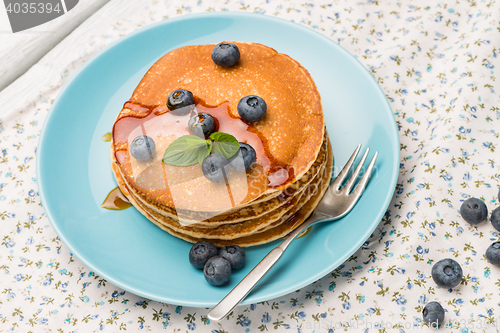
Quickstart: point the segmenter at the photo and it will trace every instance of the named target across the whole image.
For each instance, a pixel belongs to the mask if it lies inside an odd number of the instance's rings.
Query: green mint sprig
[[[206,140],[194,135],[185,135],[178,138],[171,143],[166,149],[162,159],[163,163],[175,166],[189,166],[198,163],[201,165],[204,159],[212,152],[220,154],[229,159],[231,157],[237,152],[240,146],[238,140],[233,136],[229,134],[221,132],[215,132],[210,135],[209,139]]]

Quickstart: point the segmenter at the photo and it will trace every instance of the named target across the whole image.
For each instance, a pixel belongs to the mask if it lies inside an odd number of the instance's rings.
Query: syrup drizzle
[[[174,122],[175,117],[171,117],[165,125],[169,132],[168,134],[172,134],[178,137],[191,134],[188,130],[188,119],[195,114],[203,112],[210,114],[216,119],[216,131],[227,133],[233,135],[238,141],[247,143],[253,147],[256,152],[256,163],[260,165],[267,174],[269,188],[278,187],[290,182],[294,179],[294,169],[274,158],[270,153],[267,141],[257,129],[251,124],[245,122],[239,118],[232,117],[228,112],[229,106],[228,101],[216,106],[209,106],[203,101],[195,97],[195,101],[196,109],[186,116],[179,116],[179,120]],[[160,105],[148,106],[137,102],[127,101],[124,106],[132,111],[134,115],[128,115],[116,121],[113,127],[113,140],[115,147],[128,142],[129,133],[134,129],[154,118],[169,112],[168,107]],[[127,150],[119,150],[115,151],[115,156],[118,163],[123,164],[128,154]]]
[[[118,186],[115,188],[110,192],[109,193],[104,201],[101,205],[101,207],[106,209],[113,210],[123,210],[128,208],[132,206],[132,205],[122,192]]]

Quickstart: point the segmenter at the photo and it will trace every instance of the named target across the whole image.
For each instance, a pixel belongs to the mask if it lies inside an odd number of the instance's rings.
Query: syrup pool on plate
[[[110,191],[105,199],[101,205],[101,207],[106,209],[113,210],[123,210],[133,206],[123,193],[119,186],[118,186],[111,191]]]

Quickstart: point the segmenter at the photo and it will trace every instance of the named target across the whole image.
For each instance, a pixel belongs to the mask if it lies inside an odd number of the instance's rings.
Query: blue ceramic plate
[[[287,294],[311,283],[335,269],[359,248],[377,226],[388,206],[394,192],[399,166],[399,143],[395,120],[384,93],[369,72],[357,60],[331,40],[308,28],[283,20],[256,14],[230,13],[209,13],[198,15],[190,15],[159,22],[132,33],[106,48],[81,67],[59,94],[45,122],[38,152],[38,180],[43,205],[55,231],[73,254],[92,270],[117,286],[147,298],[177,305],[208,307],[217,304],[278,242],[247,249],[247,265],[231,277],[230,284],[223,287],[213,287],[204,280],[203,273],[191,267],[188,261],[190,244],[171,236],[151,223],[133,208],[121,211],[111,211],[99,208],[108,192],[116,186],[110,167],[109,144],[100,138],[111,129],[116,116],[150,66],[165,53],[181,46],[233,40],[262,43],[293,57],[309,70],[321,94],[326,123],[332,143],[336,168],[342,167],[358,143],[379,152],[376,171],[359,203],[348,216],[335,222],[315,226],[308,235],[293,242],[280,261],[245,300],[243,304],[255,303]]]

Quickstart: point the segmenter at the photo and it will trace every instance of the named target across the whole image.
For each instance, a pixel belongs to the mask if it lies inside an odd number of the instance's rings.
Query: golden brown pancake
[[[140,212],[159,227],[173,235],[189,241],[209,239],[217,245],[233,243],[243,246],[261,244],[281,237],[304,221],[320,200],[330,178],[332,166],[331,146],[325,129],[320,97],[309,73],[295,60],[262,44],[234,42],[240,50],[241,58],[236,66],[225,68],[215,65],[211,58],[213,45],[198,45],[182,47],[167,53],[150,68],[116,118],[112,133],[111,158],[115,176],[123,192]],[[248,143],[255,149],[257,156],[256,163],[248,171],[237,171],[233,168],[226,168],[225,181],[213,182],[205,178],[199,164],[183,167],[173,166],[162,162],[163,153],[173,141],[181,136],[192,134],[187,130],[189,118],[200,112],[210,113],[217,121],[218,131],[233,135],[238,141]],[[266,116],[260,121],[250,124],[240,119],[237,109],[238,101],[248,95],[258,95],[267,102]],[[171,112],[165,104],[170,92],[181,88],[191,91],[195,99],[195,109],[185,114]],[[129,143],[139,135],[147,135],[155,141],[156,151],[151,161],[141,162],[129,154]]]
[[[186,234],[195,237],[203,237],[209,239],[224,239],[228,240],[249,235],[259,231],[280,220],[284,217],[289,217],[295,213],[314,194],[313,190],[317,189],[324,176],[326,168],[326,163],[321,166],[318,173],[310,183],[304,186],[300,193],[292,197],[292,200],[284,203],[272,211],[263,214],[253,219],[248,219],[242,222],[228,224],[228,223],[211,228],[200,228],[194,225],[184,226],[180,224],[177,220],[164,216],[144,205],[131,191],[130,187],[126,184],[131,195],[134,199],[148,215],[158,222],[178,232]]]
[[[197,109],[220,116],[229,115],[229,119],[220,122],[219,131],[232,134],[239,140],[251,144],[257,152],[257,165],[262,167],[248,173],[247,184],[242,183],[242,197],[236,206],[252,202],[263,195],[288,187],[305,173],[316,159],[323,140],[324,122],[319,93],[308,72],[297,61],[266,46],[254,43],[234,43],[240,48],[241,60],[235,67],[223,68],[215,65],[210,57],[214,45],[199,45],[183,47],[169,52],[154,64],[143,78],[118,116],[113,129],[113,149],[122,174],[128,183],[151,201],[160,205],[166,211],[173,213],[180,209],[199,211],[224,211],[229,208],[224,203],[219,186],[201,176],[201,167],[197,165],[182,168],[163,165],[149,166],[156,178],[138,177],[134,171],[134,162],[128,152],[128,144],[131,135],[141,129],[141,124],[148,123],[152,133],[160,133],[160,137],[154,138],[157,145],[157,158],[162,156],[163,152],[174,139],[182,134],[188,134],[187,123],[188,117],[167,117],[168,109],[165,105],[168,94],[179,87],[192,92],[197,102]],[[241,98],[251,94],[258,95],[266,101],[267,111],[265,118],[254,124],[244,124],[239,118],[237,104]],[[177,179],[176,190],[180,193],[192,190],[212,198],[207,208],[205,197],[194,195],[184,202],[175,201],[170,184],[164,179],[161,188],[151,188],[150,184],[160,184],[162,172],[164,176],[175,174]],[[277,165],[288,171],[288,178],[281,182],[271,182],[272,170]],[[156,129],[153,122],[163,116]],[[168,130],[162,132],[160,127],[168,125]],[[176,119],[181,123],[173,123]],[[271,171],[263,170],[270,167]]]
[[[302,224],[313,211],[323,196],[330,182],[333,164],[331,146],[328,141],[328,153],[327,162],[322,170],[308,187],[308,191],[303,193],[304,197],[293,205],[290,206],[290,211],[279,219],[267,226],[252,233],[237,233],[226,239],[207,237],[197,237],[193,236],[193,232],[188,232],[180,226],[173,226],[163,220],[163,217],[147,210],[147,208],[139,202],[125,190],[126,196],[139,211],[152,222],[163,230],[174,236],[193,243],[203,240],[207,240],[213,243],[218,247],[234,244],[245,247],[264,244],[282,237],[295,229]],[[118,173],[115,166],[113,167],[120,188],[126,188],[123,178]],[[187,228],[192,230],[194,228]]]
[[[246,206],[241,206],[236,210],[231,210],[222,214],[217,215],[208,219],[204,220],[204,214],[193,212],[192,215],[193,219],[188,223],[183,223],[195,227],[216,227],[225,224],[252,220],[265,214],[272,216],[270,213],[291,201],[297,195],[301,194],[309,184],[323,168],[327,160],[327,148],[326,131],[325,134],[325,139],[316,160],[306,173],[299,179],[290,186],[284,190],[279,192],[278,196],[268,196],[267,200],[257,200]],[[172,214],[167,211],[163,210],[161,206],[157,205],[142,194],[138,192],[129,184],[125,181],[129,192],[134,195],[136,200],[148,209],[146,211],[153,211],[166,217],[178,220],[177,214]]]

